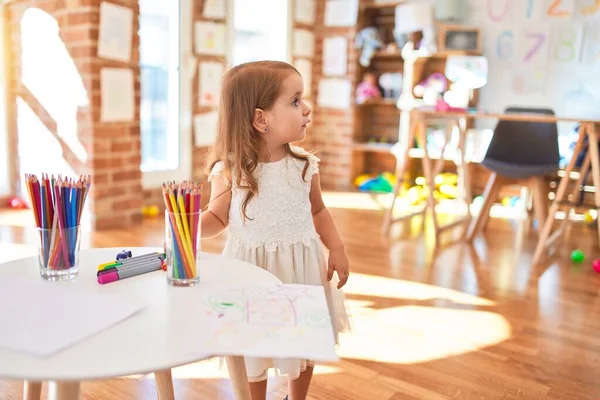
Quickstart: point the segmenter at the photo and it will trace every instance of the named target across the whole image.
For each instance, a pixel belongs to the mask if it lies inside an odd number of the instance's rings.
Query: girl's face
[[[288,77],[283,80],[282,84],[281,93],[270,110],[266,111],[266,119],[268,126],[268,130],[263,137],[268,144],[273,145],[280,145],[303,140],[306,135],[306,128],[310,121],[309,116],[311,112],[310,108],[303,100],[303,82],[301,76],[295,73],[290,73]]]

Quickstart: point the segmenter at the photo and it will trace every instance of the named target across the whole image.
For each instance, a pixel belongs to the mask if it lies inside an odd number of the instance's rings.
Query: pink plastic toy
[[[593,263],[593,268],[595,272],[600,273],[600,259],[595,259]]]

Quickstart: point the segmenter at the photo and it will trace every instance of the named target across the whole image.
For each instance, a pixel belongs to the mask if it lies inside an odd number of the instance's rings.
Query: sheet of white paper
[[[199,147],[204,146],[210,146],[214,144],[217,136],[218,124],[218,112],[212,110],[212,112],[200,114],[194,116],[194,130],[195,146]]]
[[[395,30],[399,33],[409,33],[422,30],[427,27],[433,25],[433,4],[426,2],[419,2],[415,3],[404,3],[395,7]]]
[[[315,24],[315,0],[296,0],[295,5],[295,21],[300,23],[309,24]]]
[[[98,57],[123,62],[130,62],[132,43],[133,21],[133,13],[132,9],[106,2],[102,2],[100,6],[99,20],[98,47],[97,53]]]
[[[132,316],[145,306],[141,303],[118,295],[87,290],[74,285],[53,284],[40,280],[4,277],[0,282],[0,320],[2,324],[0,331],[0,347],[12,351],[22,352],[41,357],[48,357],[101,332]]]
[[[302,59],[297,59],[295,62],[295,67],[303,78],[304,88],[304,96],[309,97],[312,92],[311,88],[312,84],[312,63],[310,60]]]
[[[335,76],[346,75],[347,69],[348,41],[346,37],[339,36],[335,37],[330,37],[325,39],[323,45],[323,73],[326,75],[333,75]]]
[[[128,68],[101,68],[101,121],[106,122],[125,122],[132,121],[135,116],[135,103],[134,78],[133,71]]]
[[[317,104],[321,107],[339,109],[346,109],[351,106],[352,88],[350,80],[335,78],[330,78],[328,79],[321,79],[319,83],[318,96]]]
[[[327,0],[325,8],[325,26],[352,26],[356,24],[358,12],[358,0]]]
[[[202,62],[199,66],[199,96],[198,101],[200,106],[215,107],[219,104],[221,85],[221,80],[224,73],[224,67],[222,63],[218,62]]]
[[[324,292],[322,286],[272,284],[268,285],[223,284],[219,285],[207,285],[200,290],[201,301],[197,309],[198,315],[202,317],[202,327],[196,332],[191,332],[190,336],[204,353],[219,355],[240,355],[255,357],[305,358],[318,361],[335,361],[339,359],[335,352],[335,344],[333,330]]]
[[[199,21],[194,24],[195,46],[195,54],[218,55],[224,55],[226,51],[226,25],[222,23],[209,22],[203,21]]]
[[[309,58],[314,56],[315,37],[313,32],[306,30],[302,29],[298,29],[294,31],[293,42],[293,55],[297,57],[309,57]]]
[[[226,15],[226,0],[205,0],[204,3],[203,15],[205,18],[220,19],[225,19]]]

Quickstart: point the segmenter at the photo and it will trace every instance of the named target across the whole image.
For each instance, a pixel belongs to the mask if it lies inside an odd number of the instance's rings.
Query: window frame
[[[1,35],[0,46],[0,53],[3,57],[0,63],[0,129],[4,130],[4,135],[0,139],[1,143],[0,148],[0,162],[0,197],[8,196],[16,193],[16,183],[13,179],[14,167],[15,158],[11,151],[12,143],[10,136],[10,119],[8,114],[9,108],[9,94],[7,89],[10,83],[9,70],[7,66],[8,62],[9,50],[6,46],[8,40],[5,22],[5,4],[0,6],[0,31]]]
[[[194,11],[193,0],[179,0],[179,64],[178,72],[179,96],[179,166],[174,170],[142,171],[142,188],[147,189],[159,188],[165,181],[174,180],[179,181],[190,180],[192,176],[192,167],[193,145],[192,141],[193,87],[193,81],[195,70],[193,48],[193,15]]]

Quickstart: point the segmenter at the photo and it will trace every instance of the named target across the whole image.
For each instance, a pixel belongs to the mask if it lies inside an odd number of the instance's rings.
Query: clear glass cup
[[[200,280],[197,261],[199,257],[201,231],[200,212],[192,213],[175,213],[165,210],[165,247],[167,270],[167,279],[168,283],[174,286],[195,286]]]
[[[38,253],[39,267],[39,271],[42,278],[51,281],[61,281],[74,279],[78,276],[79,266],[81,234],[79,225],[76,227],[68,228],[46,229],[38,228],[39,240]]]

